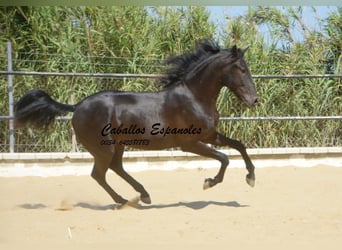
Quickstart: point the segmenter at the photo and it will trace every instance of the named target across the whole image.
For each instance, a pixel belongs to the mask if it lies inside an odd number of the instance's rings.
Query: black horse
[[[243,57],[246,50],[239,49],[235,46],[229,49],[223,49],[211,40],[203,40],[198,42],[194,51],[168,59],[166,63],[171,65],[160,81],[164,86],[160,92],[145,92],[141,93],[109,91],[100,92],[90,96],[75,105],[62,104],[54,100],[45,92],[41,90],[33,90],[25,94],[15,105],[15,124],[17,128],[31,125],[39,128],[45,127],[54,121],[55,117],[70,112],[74,112],[72,119],[73,128],[80,143],[93,155],[95,162],[91,175],[106,191],[116,203],[124,204],[128,201],[120,196],[107,183],[105,177],[108,167],[125,180],[140,194],[141,202],[151,204],[150,196],[143,186],[130,176],[123,168],[122,161],[125,145],[146,150],[155,150],[176,147],[180,147],[183,151],[190,152],[218,160],[221,164],[218,174],[213,178],[205,179],[204,189],[214,186],[223,181],[224,175],[229,162],[228,156],[207,145],[228,146],[239,151],[244,159],[248,173],[246,177],[247,183],[253,187],[255,182],[254,167],[242,142],[228,138],[215,130],[219,120],[219,116],[216,106],[218,96],[222,87],[226,86],[248,106],[254,106],[258,101],[256,90],[248,67]]]

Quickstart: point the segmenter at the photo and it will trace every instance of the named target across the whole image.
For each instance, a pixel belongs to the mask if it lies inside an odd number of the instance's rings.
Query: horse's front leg
[[[213,138],[204,142],[209,143],[216,146],[228,146],[239,151],[243,158],[245,162],[248,173],[246,176],[246,182],[252,187],[254,187],[255,183],[255,175],[254,170],[255,168],[250,158],[247,153],[245,145],[239,141],[232,139],[229,138],[221,134],[216,132],[215,136],[211,137]]]
[[[215,159],[221,162],[221,166],[217,175],[213,178],[209,178],[205,180],[203,187],[205,189],[212,187],[221,182],[222,182],[224,177],[225,171],[229,163],[228,157],[224,154],[210,147],[206,144],[200,141],[199,141],[194,144],[184,146],[180,146],[183,151],[190,152],[203,156]]]

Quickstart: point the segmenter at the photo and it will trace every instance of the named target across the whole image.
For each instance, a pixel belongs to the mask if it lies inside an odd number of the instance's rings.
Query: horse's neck
[[[205,77],[201,78],[201,77],[196,80],[195,80],[188,83],[187,85],[194,95],[198,101],[206,105],[213,106],[211,105],[216,106],[216,102],[222,87],[220,83],[216,79]]]
[[[218,121],[219,114],[216,106],[217,94],[210,94],[208,89],[200,89],[200,83],[197,83],[197,87],[190,87],[186,84],[176,86],[168,91],[167,94],[173,100],[177,102],[172,108],[177,107],[178,110],[180,107],[191,110],[190,112],[194,112],[196,114],[191,118],[203,118],[203,115],[207,115],[206,116],[207,121],[212,120],[216,124]]]

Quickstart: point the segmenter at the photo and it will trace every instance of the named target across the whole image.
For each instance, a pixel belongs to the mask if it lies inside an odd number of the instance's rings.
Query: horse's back
[[[90,151],[90,147],[96,147],[97,149],[103,140],[110,140],[119,139],[123,136],[128,139],[127,135],[116,135],[112,133],[103,133],[108,127],[115,128],[121,127],[134,128],[132,127],[143,129],[147,127],[151,127],[155,121],[161,121],[162,119],[164,100],[162,93],[158,92],[134,93],[136,92],[123,92],[105,91],[90,96],[82,101],[77,105],[73,115],[72,122],[76,135],[81,143]],[[140,134],[134,134],[134,139],[138,138]]]

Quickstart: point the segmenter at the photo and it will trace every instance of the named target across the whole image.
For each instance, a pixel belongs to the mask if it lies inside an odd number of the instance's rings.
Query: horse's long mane
[[[165,87],[163,88],[173,85],[178,84],[184,81],[190,73],[193,74],[199,69],[200,69],[199,65],[201,65],[209,59],[213,55],[217,54],[222,50],[218,44],[212,40],[208,39],[204,39],[199,41],[196,46],[194,51],[166,59],[165,64],[172,66],[166,70],[165,76],[161,77],[159,81]]]

